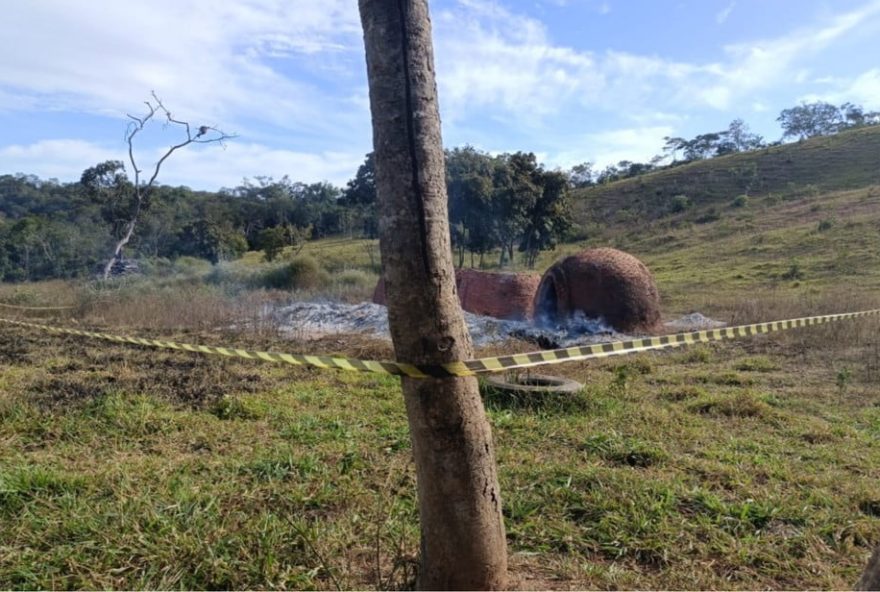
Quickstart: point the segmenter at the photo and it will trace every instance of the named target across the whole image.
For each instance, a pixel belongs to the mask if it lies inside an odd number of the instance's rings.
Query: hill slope
[[[699,161],[606,185],[584,189],[575,194],[575,214],[578,221],[608,223],[635,217],[653,219],[670,213],[674,196],[684,195],[695,205],[726,204],[741,194],[764,196],[774,194],[784,197],[794,193],[816,193],[833,190],[858,188],[880,183],[880,126],[873,126],[746,153],[734,154],[703,161]]]
[[[580,240],[542,258],[539,268],[562,255],[590,246],[615,246],[639,256],[655,274],[667,311],[700,307],[711,312],[729,308],[721,302],[772,294],[799,298],[841,288],[865,298],[875,299],[880,282],[880,126],[848,131],[832,136],[694,163],[578,192],[574,196],[575,219],[582,227]],[[681,195],[688,197],[682,208],[674,212],[673,197]]]

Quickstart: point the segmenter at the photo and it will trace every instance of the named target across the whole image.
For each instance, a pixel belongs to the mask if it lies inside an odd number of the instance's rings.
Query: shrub
[[[818,186],[814,184],[806,184],[803,188],[803,192],[805,197],[810,198],[814,198],[820,196],[822,192]]]
[[[348,269],[337,275],[335,280],[338,284],[349,287],[372,288],[376,282],[376,275],[357,269]]]
[[[165,277],[171,274],[173,268],[173,264],[169,259],[161,257],[152,257],[139,260],[140,271],[146,276],[151,277]]]
[[[770,372],[780,369],[771,359],[766,356],[755,356],[742,359],[734,365],[735,370],[754,372]]]
[[[269,262],[273,261],[281,252],[287,243],[284,228],[281,226],[274,226],[276,227],[264,228],[258,233],[257,242],[264,254],[265,260]]]
[[[694,222],[698,224],[705,224],[717,221],[720,219],[720,216],[714,207],[710,207],[709,209],[695,219]]]
[[[670,204],[670,211],[673,213],[679,213],[684,211],[688,209],[692,206],[692,202],[686,195],[680,194],[672,197]]]
[[[731,204],[733,208],[745,208],[748,204],[748,196],[744,194],[741,194],[734,199]]]
[[[823,232],[831,229],[834,224],[834,220],[830,218],[827,218],[820,221],[818,225],[818,231]]]
[[[261,265],[247,265],[237,262],[221,262],[216,265],[206,279],[209,283],[217,285],[235,285],[239,286],[258,285],[262,284],[262,279],[265,274],[265,266]]]
[[[183,256],[174,260],[171,266],[173,272],[179,274],[189,276],[201,276],[209,274],[212,270],[212,266],[211,262],[204,259],[188,256]]]
[[[705,398],[690,405],[689,409],[694,413],[706,415],[729,417],[760,417],[768,415],[772,411],[770,407],[752,392],[740,392],[730,396],[718,395]]]
[[[804,275],[800,267],[798,262],[794,261],[791,264],[788,270],[780,276],[784,280],[796,280],[803,279]]]
[[[291,290],[295,289],[302,290],[318,289],[327,286],[330,282],[330,276],[327,271],[322,268],[316,260],[309,256],[299,256],[294,258],[288,263],[269,270],[262,277],[262,287],[286,290]]]

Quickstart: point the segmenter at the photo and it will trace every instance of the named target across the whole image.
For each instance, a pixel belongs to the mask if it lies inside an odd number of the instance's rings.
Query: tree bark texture
[[[106,280],[110,277],[113,267],[117,261],[121,260],[123,249],[130,241],[137,223],[140,211],[140,196],[138,196],[138,204],[136,212],[127,225],[125,234],[117,243],[112,257],[105,265],[103,273],[103,279]]]
[[[373,127],[381,252],[390,328],[398,361],[433,364],[472,358],[472,345],[457,297],[448,220],[444,162],[434,72],[430,20],[426,0],[359,0],[364,35]],[[418,584],[421,589],[498,589],[506,586],[507,568],[506,545],[492,436],[475,377],[432,379],[402,379],[417,475],[421,536],[421,564]]]
[[[874,550],[864,571],[854,589],[860,591],[880,590],[880,544]]]

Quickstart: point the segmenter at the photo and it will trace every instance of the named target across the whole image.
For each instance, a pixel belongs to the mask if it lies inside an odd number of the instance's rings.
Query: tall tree
[[[747,124],[742,119],[738,118],[732,121],[729,125],[726,134],[727,141],[731,143],[734,148],[734,151],[739,152],[754,150],[764,146],[764,141],[761,135],[751,133]]]
[[[410,363],[435,364],[471,358],[472,346],[457,297],[450,242],[444,168],[427,0],[358,0],[364,33],[372,118],[379,216],[379,233],[390,328],[397,358]],[[402,380],[417,476],[421,534],[421,565],[418,584],[421,589],[498,589],[506,586],[507,560],[500,494],[491,432],[474,377],[406,379]]]
[[[446,178],[453,246],[457,248],[459,255],[459,267],[463,266],[465,249],[482,255],[496,246],[492,208],[493,188],[493,172],[495,164],[493,157],[470,146],[446,151]]]
[[[833,134],[838,131],[843,120],[840,110],[834,105],[824,102],[816,102],[807,104],[802,104],[782,111],[777,119],[783,129],[783,139],[790,137],[796,137],[800,140],[816,136]]]
[[[349,181],[340,198],[340,203],[354,212],[358,219],[357,223],[366,237],[373,238],[377,237],[376,190],[374,153],[370,152],[366,157],[364,163],[360,165],[354,178]]]
[[[534,268],[540,251],[555,249],[558,242],[571,227],[571,221],[568,210],[567,197],[568,182],[565,173],[554,171],[545,171],[539,168],[537,172],[541,193],[531,209],[527,213],[525,226],[519,248],[525,255],[528,268]]]
[[[494,177],[494,191],[492,203],[496,234],[496,238],[501,247],[499,266],[503,266],[506,261],[513,262],[513,254],[516,243],[527,227],[529,213],[534,207],[542,192],[536,156],[532,153],[517,152],[513,154],[506,154],[496,160],[497,164]]]
[[[673,164],[677,161],[677,153],[684,150],[688,141],[681,137],[675,137],[665,136],[664,139],[665,143],[663,148],[663,152],[669,155],[670,159]]]
[[[591,186],[593,183],[594,173],[593,169],[594,163],[588,161],[576,165],[571,168],[569,172],[569,183],[574,188],[581,188]]]

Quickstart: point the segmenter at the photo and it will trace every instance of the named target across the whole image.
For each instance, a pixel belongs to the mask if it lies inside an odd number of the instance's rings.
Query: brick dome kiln
[[[462,310],[476,314],[510,320],[531,320],[534,315],[535,292],[541,280],[539,275],[527,273],[495,273],[469,269],[458,269],[456,273],[456,283]],[[384,281],[380,278],[373,295],[373,303],[386,304]]]
[[[624,332],[656,332],[660,323],[659,294],[652,275],[645,265],[632,255],[612,248],[598,248],[584,251],[561,260],[548,269],[542,278],[535,297],[534,312],[538,319],[545,318],[551,322],[564,320],[577,311],[581,311],[588,317],[602,317],[616,330]]]

